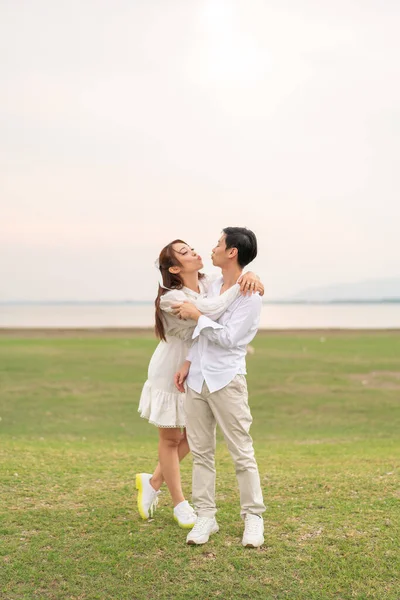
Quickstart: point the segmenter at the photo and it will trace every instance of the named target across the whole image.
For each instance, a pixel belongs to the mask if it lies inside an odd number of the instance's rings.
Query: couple
[[[261,311],[261,299],[264,289],[258,278],[252,273],[242,274],[243,269],[257,256],[257,240],[253,232],[245,228],[227,227],[212,252],[212,263],[222,269],[222,276],[212,278],[199,272],[203,265],[201,257],[182,240],[174,240],[162,250],[156,265],[160,270],[162,280],[156,300],[155,331],[161,341],[151,359],[139,406],[140,415],[159,428],[159,462],[153,474],[141,473],[136,475],[139,513],[144,520],[154,515],[162,482],[166,483],[174,505],[174,518],[181,527],[191,529],[187,536],[187,544],[203,544],[219,529],[215,516],[215,469],[216,423],[220,427],[234,462],[240,492],[241,514],[245,525],[242,544],[247,547],[259,547],[264,543],[262,514],[265,509],[252,439],[249,433],[252,419],[248,403],[245,356],[247,346],[256,335]],[[191,450],[193,457],[192,497],[195,511],[186,500],[182,492],[179,463]]]

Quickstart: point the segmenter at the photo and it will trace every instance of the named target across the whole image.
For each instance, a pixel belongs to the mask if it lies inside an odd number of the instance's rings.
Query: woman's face
[[[181,265],[179,273],[183,274],[198,271],[203,267],[203,263],[200,255],[198,255],[194,249],[183,243],[175,243],[172,247],[175,253],[177,258]]]

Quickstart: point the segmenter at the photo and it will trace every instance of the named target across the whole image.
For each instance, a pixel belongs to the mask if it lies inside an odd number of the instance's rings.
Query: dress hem
[[[186,424],[182,425],[162,425],[154,421],[149,419],[147,416],[140,414],[140,417],[146,420],[151,424],[157,427],[158,428],[178,428],[183,429],[181,428],[186,428]]]

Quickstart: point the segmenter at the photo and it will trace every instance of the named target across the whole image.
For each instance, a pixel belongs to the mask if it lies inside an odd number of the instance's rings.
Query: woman
[[[196,514],[184,497],[181,485],[179,462],[190,452],[185,433],[180,430],[185,427],[184,404],[185,395],[177,391],[174,385],[174,375],[186,359],[195,325],[194,321],[180,319],[174,313],[173,306],[180,302],[187,301],[194,303],[201,312],[217,320],[225,310],[241,293],[256,292],[263,294],[264,288],[254,273],[247,273],[240,278],[237,284],[218,297],[207,299],[206,295],[211,278],[198,272],[203,266],[201,257],[182,240],[174,240],[161,251],[157,265],[160,270],[163,284],[159,286],[158,295],[155,302],[155,331],[160,342],[151,359],[148,371],[148,379],[144,384],[138,409],[142,417],[159,428],[159,462],[153,474],[141,473],[136,475],[136,487],[138,491],[138,509],[142,518],[147,519],[153,514],[158,502],[158,496],[161,485],[165,481],[171,495],[174,506],[174,518],[182,528],[192,528],[196,520]]]

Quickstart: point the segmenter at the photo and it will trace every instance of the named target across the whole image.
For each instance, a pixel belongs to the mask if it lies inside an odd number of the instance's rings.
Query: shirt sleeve
[[[160,307],[164,312],[173,313],[173,305],[188,301],[195,305],[199,310],[203,314],[214,320],[217,320],[240,294],[240,286],[236,284],[220,295],[213,297],[199,297],[195,299],[189,297],[181,290],[172,290],[161,296],[160,301]],[[187,322],[189,322],[191,327],[195,325],[195,321],[192,320]]]
[[[173,312],[172,306],[177,303],[184,302],[188,298],[182,290],[172,290],[167,292],[160,297],[160,307],[164,312],[171,313]]]
[[[258,293],[248,297],[244,297],[238,307],[233,311],[230,319],[224,326],[203,315],[199,319],[193,334],[193,339],[195,339],[200,335],[204,335],[208,340],[225,348],[232,348],[236,346],[240,343],[248,344],[255,337],[257,329],[253,324],[258,324],[261,311],[261,298]]]
[[[236,284],[220,295],[213,297],[209,297],[198,298],[192,301],[194,304],[202,314],[207,316],[213,320],[217,320],[226,310],[232,303],[235,300],[240,296],[240,286]]]
[[[161,296],[160,301],[160,309],[167,314],[163,315],[165,326],[165,331],[167,335],[175,337],[185,341],[191,341],[193,331],[196,325],[195,321],[190,319],[182,320],[173,314],[172,306],[185,300],[187,300],[185,293],[180,290],[172,290]]]

